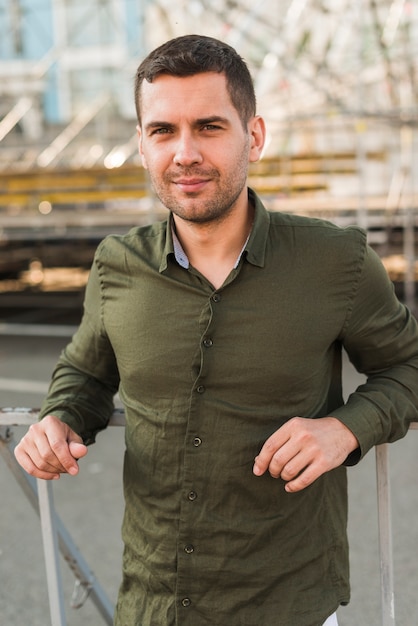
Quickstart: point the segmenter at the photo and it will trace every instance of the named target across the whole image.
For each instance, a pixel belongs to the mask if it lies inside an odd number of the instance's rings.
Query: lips
[[[209,179],[193,178],[182,178],[180,179],[173,180],[173,182],[177,187],[179,189],[184,192],[188,193],[192,193],[197,192],[203,189],[209,181]]]

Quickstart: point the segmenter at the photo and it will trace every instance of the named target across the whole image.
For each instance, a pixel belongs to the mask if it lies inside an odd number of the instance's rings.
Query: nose
[[[176,165],[188,166],[196,164],[200,164],[203,160],[199,143],[193,133],[189,132],[185,132],[180,135],[177,143],[173,160]]]

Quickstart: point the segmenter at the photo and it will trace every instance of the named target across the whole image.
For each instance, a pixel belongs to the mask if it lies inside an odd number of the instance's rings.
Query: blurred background
[[[269,139],[262,160],[251,167],[249,181],[270,209],[322,217],[341,225],[358,224],[367,230],[369,241],[382,258],[399,296],[417,314],[416,283],[418,273],[416,257],[418,189],[418,1],[408,0],[0,0],[0,407],[40,406],[56,359],[80,319],[84,289],[95,247],[106,234],[126,232],[130,227],[165,218],[165,212],[152,193],[137,155],[133,82],[138,64],[150,50],[171,37],[194,32],[219,37],[238,49],[253,73],[260,112],[266,119]],[[123,505],[121,487],[123,428],[101,436],[83,464],[81,480],[64,479],[54,488],[58,510],[114,602],[120,579],[121,544],[119,534]],[[46,626],[48,605],[39,527],[36,516],[4,465],[0,463],[0,616],[9,626]],[[341,626],[381,625],[379,565],[376,519],[374,459],[373,453],[349,472],[350,536],[353,601],[339,616]],[[418,512],[416,433],[392,446],[393,520],[397,623],[410,626],[417,624],[416,594],[418,525],[412,522]],[[79,612],[68,612],[68,625],[103,623],[89,601]],[[348,367],[344,378],[346,395],[361,381]],[[64,568],[66,599],[71,595],[72,575]]]
[[[401,297],[415,310],[415,244],[418,198],[418,7],[415,1],[397,0],[176,0],[0,0],[0,322],[78,322],[82,295],[94,249],[107,232],[126,232],[131,226],[159,219],[166,214],[154,197],[138,160],[132,80],[140,60],[153,48],[170,37],[195,32],[216,36],[235,46],[248,63],[254,78],[260,113],[267,119],[268,139],[263,159],[252,167],[249,181],[272,210],[318,215],[343,225],[355,223],[368,230],[369,240],[381,255]]]

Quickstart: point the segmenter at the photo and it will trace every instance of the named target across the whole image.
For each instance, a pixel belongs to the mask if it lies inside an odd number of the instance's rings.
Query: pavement
[[[81,464],[80,474],[75,478],[65,476],[54,484],[54,498],[56,509],[80,550],[111,600],[115,602],[120,581],[122,546],[120,531],[123,509],[122,488],[123,428],[113,427],[100,435]],[[0,457],[0,625],[5,626],[46,626],[50,623],[48,598],[39,519],[4,462]],[[377,523],[375,457],[372,450],[359,465],[349,469],[349,536],[351,548],[352,601],[348,606],[338,611],[339,626],[380,626],[382,622],[380,604],[380,582]],[[397,626],[415,626],[418,622],[417,595],[418,581],[418,523],[417,454],[418,434],[415,430],[404,439],[390,446],[396,621]],[[39,407],[46,390],[55,361],[68,339],[63,337],[6,336],[0,335],[0,407]],[[70,609],[70,603],[75,578],[62,558],[61,565],[68,626],[102,626],[104,621],[89,598],[79,610]],[[347,365],[344,372],[344,387],[346,396],[362,379]],[[18,441],[26,429],[14,428],[15,437]]]

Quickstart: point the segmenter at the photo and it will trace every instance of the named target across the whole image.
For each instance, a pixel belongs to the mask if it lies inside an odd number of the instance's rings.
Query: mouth
[[[180,191],[187,193],[195,193],[201,191],[210,181],[210,179],[194,178],[183,178],[177,179],[172,181]]]

